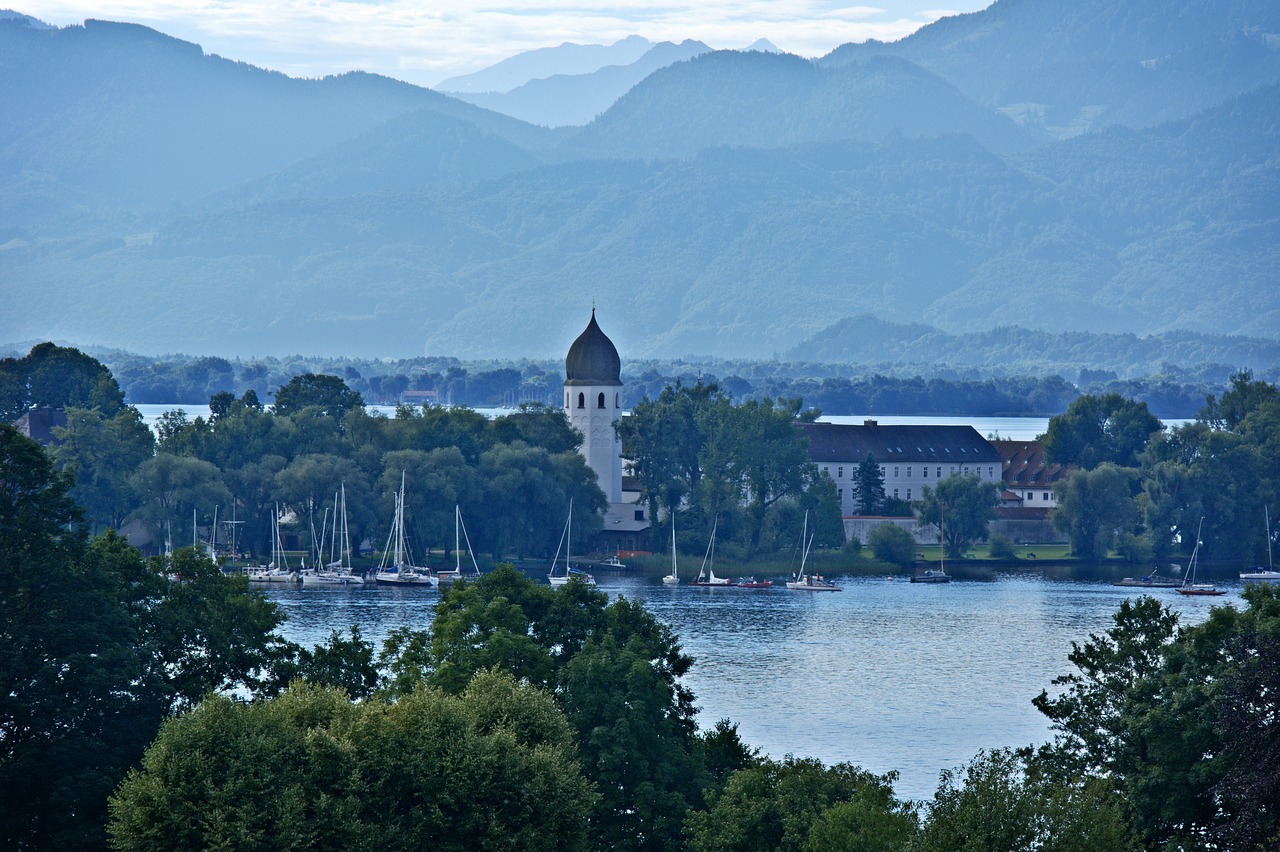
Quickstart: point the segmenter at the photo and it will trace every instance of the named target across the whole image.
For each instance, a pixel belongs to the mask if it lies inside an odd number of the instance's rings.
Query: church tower
[[[622,419],[620,367],[620,359],[615,346],[597,325],[594,307],[589,324],[571,345],[566,356],[565,411],[573,428],[585,436],[581,450],[587,463],[597,475],[599,485],[611,505],[622,502],[622,474],[621,441],[613,424]]]

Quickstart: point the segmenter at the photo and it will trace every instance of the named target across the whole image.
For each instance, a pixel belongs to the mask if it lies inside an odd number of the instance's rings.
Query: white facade
[[[596,474],[599,485],[611,504],[622,502],[622,466],[621,443],[615,424],[622,418],[621,387],[617,385],[565,385],[565,412],[572,427],[583,435],[584,439],[581,451],[588,465]]]
[[[883,476],[886,497],[914,501],[922,499],[924,487],[936,488],[938,481],[955,474],[976,476],[985,482],[1001,483],[1001,465],[997,462],[950,463],[906,461],[879,464]],[[818,469],[835,482],[842,514],[852,515],[857,513],[857,503],[854,497],[854,483],[857,477],[858,462],[820,464]]]

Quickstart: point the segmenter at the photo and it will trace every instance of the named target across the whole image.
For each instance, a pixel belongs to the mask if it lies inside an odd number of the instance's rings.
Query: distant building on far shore
[[[20,416],[13,424],[19,433],[47,447],[57,442],[52,432],[52,428],[65,428],[67,424],[66,412],[62,408],[41,407],[29,410]]]
[[[992,533],[1004,536],[1015,542],[1048,543],[1066,541],[1066,536],[1054,529],[1048,518],[1050,510],[1058,506],[1053,486],[1073,473],[1077,467],[1045,462],[1042,443],[1035,441],[1021,441],[997,439],[990,442],[1002,458],[1003,486],[1000,503],[996,511],[997,518],[992,524]]]

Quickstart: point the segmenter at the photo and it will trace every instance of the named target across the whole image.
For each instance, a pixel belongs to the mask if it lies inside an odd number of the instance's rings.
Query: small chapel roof
[[[594,307],[589,324],[569,348],[566,358],[566,385],[604,385],[621,386],[620,373],[620,358],[614,345],[597,324]]]

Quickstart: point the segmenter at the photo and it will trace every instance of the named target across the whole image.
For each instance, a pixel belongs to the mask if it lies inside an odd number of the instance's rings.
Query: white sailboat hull
[[[364,578],[354,574],[334,572],[309,572],[302,575],[302,585],[329,586],[327,587],[340,586],[363,585],[365,582]]]

